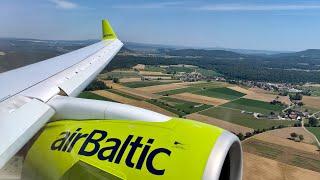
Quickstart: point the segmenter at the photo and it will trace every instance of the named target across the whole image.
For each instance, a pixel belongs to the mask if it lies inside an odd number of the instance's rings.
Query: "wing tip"
[[[113,30],[108,20],[104,19],[102,21],[102,39],[104,40],[117,39],[117,36]]]

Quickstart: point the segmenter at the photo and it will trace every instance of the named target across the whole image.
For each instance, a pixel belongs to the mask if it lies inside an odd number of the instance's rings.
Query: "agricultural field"
[[[320,140],[320,127],[306,127],[308,131],[309,131],[315,135],[317,138],[319,142]]]
[[[187,87],[183,88],[175,89],[167,91],[163,91],[156,93],[156,94],[168,96],[172,95],[177,94],[188,92],[192,92],[197,91],[200,89],[196,87]]]
[[[188,85],[190,87],[195,87],[200,89],[207,88],[213,88],[226,87],[231,85],[224,82],[212,81],[209,82],[204,82],[196,83]]]
[[[246,180],[260,180],[264,179],[269,180],[304,180],[302,179],[309,180],[316,180],[320,179],[320,173],[306,169],[294,166],[274,160],[266,158],[250,153],[244,152],[243,155],[243,171],[243,179]]]
[[[166,84],[170,84],[172,82],[168,82],[154,81],[141,81],[137,82],[133,82],[121,83],[123,85],[130,88],[137,88],[151,86]]]
[[[303,95],[302,102],[308,107],[312,107],[314,109],[318,109],[316,110],[320,111],[320,97],[304,96]]]
[[[210,117],[203,115],[202,115],[198,113],[193,113],[188,115],[187,114],[186,118],[191,119],[198,121],[216,126],[224,129],[234,133],[236,134],[240,133],[245,134],[248,132],[253,132],[254,130],[250,128],[242,126],[232,123],[222,120],[216,118]]]
[[[203,104],[191,102],[168,97],[163,97],[163,98],[156,100],[154,99],[146,101],[157,106],[158,106],[176,114],[180,116],[185,116],[185,115],[193,113],[207,109],[213,107],[210,105]]]
[[[284,107],[278,104],[273,105],[273,104],[267,102],[249,99],[241,98],[239,99],[238,99],[222,105],[221,106],[229,108],[243,110],[249,112],[254,112],[261,113],[267,115],[271,113],[271,112],[278,113],[286,107]]]
[[[200,91],[192,92],[192,93],[204,96],[212,97],[217,98],[229,100],[233,100],[239,98],[243,96],[245,96],[245,94],[228,88],[223,87],[225,88],[213,88],[205,89]]]
[[[304,139],[300,142],[302,142],[305,144],[309,144],[313,145],[315,142],[315,140],[313,136],[309,133],[302,127],[289,127],[287,128],[277,129],[265,132],[263,134],[259,134],[259,135],[255,137],[260,137],[264,139],[268,139],[268,140],[285,144],[284,141],[283,140],[285,140],[288,141],[288,140],[292,143],[297,143],[297,142],[287,139],[291,137],[291,133],[296,133],[299,135],[303,135]],[[299,146],[295,146],[295,147],[299,147],[306,148],[298,142],[299,144]],[[284,139],[282,140],[281,140],[277,139],[279,138]],[[264,135],[265,137],[265,138],[263,137]]]
[[[253,138],[252,138],[243,142],[243,151],[246,152],[254,154],[267,158],[272,159],[291,165],[307,169],[318,172],[320,172],[320,156],[315,155],[314,153],[310,153],[305,151],[292,148],[260,140]]]
[[[144,100],[144,98],[130,94],[122,92],[118,90],[110,89],[106,90],[115,94],[117,94],[124,97],[136,100],[140,101],[138,100]]]
[[[295,121],[279,120],[278,120],[256,119],[252,114],[241,113],[241,111],[240,110],[236,110],[223,107],[214,107],[216,108],[211,108],[207,110],[200,112],[200,114],[208,116],[223,120],[243,126],[248,127],[254,129],[259,129],[270,128],[273,126],[278,126],[280,125],[289,126],[293,125]]]
[[[179,94],[172,95],[169,97],[174,97],[174,98],[183,100],[187,100],[191,102],[199,103],[203,104],[207,104],[211,105],[216,106],[229,102],[228,100],[216,98],[204,96],[199,95],[190,93],[183,93]]]
[[[156,85],[152,86],[148,86],[144,87],[136,88],[136,90],[140,90],[144,92],[153,93],[155,94],[159,92],[172,90],[177,89],[184,88],[185,86],[179,83],[173,83],[177,81],[175,81],[171,82],[173,81],[167,81],[169,82],[165,82],[165,84]]]
[[[79,98],[90,99],[99,100],[110,101],[115,102],[114,100],[98,95],[91,92],[85,91],[81,93],[78,97]]]
[[[115,70],[117,71],[113,71],[105,73],[99,75],[98,78],[100,78],[106,80],[114,78],[120,78],[118,79],[125,78],[138,78],[142,77],[137,73],[139,72],[128,70],[130,71],[123,71]]]
[[[164,72],[164,68],[163,68],[159,66],[150,65],[146,65],[144,69],[144,71],[160,72]]]

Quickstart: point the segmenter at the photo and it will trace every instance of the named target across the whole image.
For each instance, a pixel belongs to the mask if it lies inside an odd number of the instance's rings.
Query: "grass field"
[[[228,88],[222,87],[224,88],[213,88],[205,89],[200,91],[192,92],[192,93],[204,96],[212,97],[217,98],[229,100],[231,100],[239,98],[245,95],[244,93],[241,93],[237,91]]]
[[[145,100],[145,99],[140,97],[128,94],[117,90],[111,89],[106,90],[109,91],[115,94],[117,94],[124,97],[131,99],[137,100],[141,101],[139,100]]]
[[[83,92],[77,97],[81,98],[90,99],[99,100],[110,101],[115,102],[115,101],[102,96],[100,96],[91,92],[85,91]]]
[[[278,104],[274,105],[267,102],[255,100],[240,98],[240,99],[224,104],[221,106],[235,109],[244,110],[250,112],[255,112],[265,114],[270,114],[270,112],[275,112],[273,113],[280,112],[284,107]]]
[[[139,82],[134,82],[120,83],[123,85],[127,87],[134,88],[144,87],[151,86],[166,84],[170,84],[172,82],[168,82],[152,81],[141,81]]]
[[[286,126],[293,125],[294,121],[275,120],[259,119],[254,118],[253,115],[249,114],[241,113],[241,111],[239,110],[235,110],[222,107],[214,107],[216,108],[211,108],[207,110],[200,112],[200,114],[201,114],[223,120],[243,126],[255,129],[258,129],[269,128],[273,126],[285,125]]]
[[[160,66],[146,65],[144,70],[147,71],[159,72],[163,72],[164,70],[165,69],[160,67]]]
[[[168,106],[166,102],[165,101],[161,101],[153,99],[149,99],[151,100],[147,100],[146,102],[150,103],[164,109],[173,113],[181,117],[185,115],[187,114],[183,112],[178,110],[175,108],[171,106]]]
[[[318,172],[320,172],[320,158],[319,156],[315,156],[315,154],[292,148],[272,143],[259,140],[253,138],[248,140],[243,143],[243,148],[244,152],[247,152],[271,159],[273,159],[284,163],[303,168]]]
[[[185,88],[177,89],[167,91],[163,91],[156,94],[163,95],[171,95],[183,93],[187,92],[191,92],[199,90],[199,88],[193,87],[189,87]]]
[[[199,68],[197,69],[196,70],[196,71],[207,77],[211,77],[220,76],[222,75],[212,70],[202,69],[203,68]]]
[[[320,142],[320,127],[306,127],[309,131],[315,135]]]
[[[164,97],[159,100],[148,100],[147,102],[151,103],[167,110],[176,114],[180,116],[185,116],[185,115],[201,111],[213,107],[210,105],[202,104],[191,102],[181,100],[173,98],[168,97]]]

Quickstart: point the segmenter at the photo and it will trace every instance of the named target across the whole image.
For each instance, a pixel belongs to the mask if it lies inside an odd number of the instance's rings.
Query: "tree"
[[[318,119],[314,117],[310,117],[309,120],[309,125],[313,127],[316,127],[318,125],[319,121]]]
[[[293,94],[290,94],[289,97],[291,101],[294,100],[302,100],[303,97],[301,93],[297,93]]]
[[[297,105],[301,107],[302,106],[305,104],[302,102],[298,102]]]
[[[294,127],[301,127],[301,123],[299,122],[295,123],[294,122]]]
[[[297,133],[294,132],[289,135],[293,138],[296,138],[298,136]]]
[[[119,83],[119,78],[113,78],[113,83]]]
[[[104,82],[103,81],[95,80],[91,82],[85,89],[85,91],[90,91],[99,90],[108,89],[108,88]]]
[[[246,136],[245,134],[246,137],[251,137],[252,135],[252,133],[250,132],[246,132]]]
[[[243,134],[241,133],[237,134],[237,135],[240,140],[244,140],[245,138]]]
[[[300,141],[303,141],[304,140],[304,136],[300,134],[299,137]]]

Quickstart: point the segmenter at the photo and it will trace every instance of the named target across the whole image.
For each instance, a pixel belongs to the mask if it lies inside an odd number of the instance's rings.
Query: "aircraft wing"
[[[107,21],[102,20],[103,40],[99,42],[72,52],[43,61],[20,68],[6,72],[0,74],[0,81],[1,85],[0,92],[0,130],[1,134],[0,139],[0,168],[28,142],[54,114],[55,110],[46,104],[49,100],[58,95],[69,96],[74,97],[84,90],[87,85],[104,69],[121,48],[124,44],[119,40]]]

